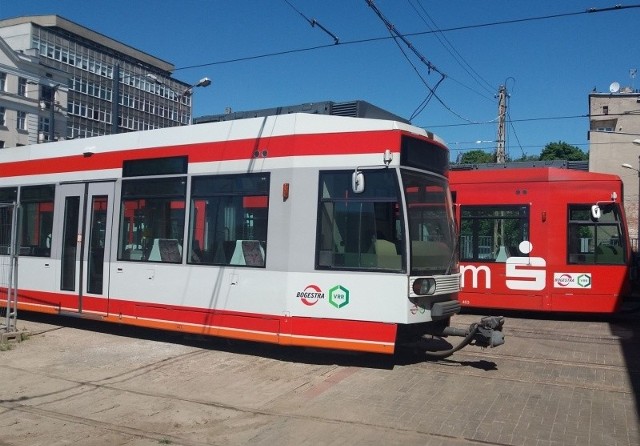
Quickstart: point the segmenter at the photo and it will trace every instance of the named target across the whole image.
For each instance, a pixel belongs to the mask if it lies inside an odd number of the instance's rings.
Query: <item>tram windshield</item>
[[[364,170],[366,178],[366,186],[362,193],[352,193],[351,171],[320,172],[320,188],[317,265],[321,269],[358,269],[369,270],[406,271],[406,246],[410,247],[410,271],[412,275],[426,275],[451,273],[456,260],[455,229],[449,190],[446,179],[410,170],[400,169],[407,205],[402,205],[396,169]],[[405,217],[408,222],[410,243],[406,244],[405,227]]]
[[[444,274],[452,272],[456,260],[455,233],[455,228],[449,189],[446,180],[434,176],[407,170],[402,170],[401,175],[406,198],[410,245],[410,269],[411,275],[421,275]]]
[[[317,264],[320,269],[380,270],[397,272],[405,271],[404,249],[404,228],[400,203],[397,173],[396,169],[365,170],[366,186],[361,193],[353,193],[351,179],[354,170],[321,172],[320,181]]]

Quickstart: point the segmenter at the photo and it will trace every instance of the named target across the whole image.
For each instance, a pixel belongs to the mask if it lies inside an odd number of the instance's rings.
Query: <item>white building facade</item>
[[[632,240],[637,243],[639,223],[638,217],[640,194],[640,145],[634,142],[640,138],[640,92],[629,87],[620,89],[614,88],[608,93],[590,93],[589,98],[589,115],[590,119],[589,140],[589,171],[611,173],[620,176],[624,184],[624,204]],[[630,165],[631,169],[622,167],[623,163]]]
[[[58,105],[64,108],[66,128],[62,129],[56,124],[57,139],[86,137],[188,124],[191,119],[191,85],[170,77],[175,67],[169,63],[56,15],[44,15],[12,18],[0,21],[0,37],[15,54],[37,56],[39,64],[57,73],[62,73],[66,79],[50,83],[57,97],[63,91],[67,94],[64,101],[57,99]],[[6,78],[13,77],[5,66]],[[6,87],[11,88],[9,79]]]

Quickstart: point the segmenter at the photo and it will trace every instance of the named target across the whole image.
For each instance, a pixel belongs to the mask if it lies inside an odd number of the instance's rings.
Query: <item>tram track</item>
[[[449,440],[452,444],[487,445],[501,446],[508,443],[481,441],[475,439],[418,429],[354,420],[345,420],[329,416],[320,416],[268,408],[259,409],[241,405],[228,404],[201,398],[184,398],[171,393],[134,390],[115,384],[105,384],[67,379],[56,374],[46,373],[37,373],[41,376],[56,379],[62,379],[77,387],[92,387],[115,392],[123,392],[132,396],[144,396],[162,401],[162,405],[174,406],[183,404],[201,406],[234,413],[241,417],[264,417],[263,422],[268,424],[277,419],[296,420],[305,423],[318,423],[328,425],[344,425],[347,429],[359,428],[377,431],[382,434],[421,436],[425,441],[436,439],[446,445]],[[50,401],[45,403],[29,404],[24,399],[17,401],[0,401],[0,406],[8,411],[15,411],[66,423],[71,423],[88,427],[105,433],[168,444],[176,444],[188,446],[200,446],[216,444],[229,444],[225,442],[200,441],[187,434],[158,432],[130,422],[114,423],[44,407],[52,405]],[[535,362],[532,358],[514,358],[509,355],[490,355],[468,352],[456,355],[469,358],[504,359]],[[599,387],[537,380],[535,385],[552,385],[566,387],[580,387],[592,390],[614,390]],[[487,377],[485,373],[478,373],[476,377],[532,383],[535,381],[530,380],[499,377]],[[170,364],[164,360],[139,368],[146,369],[162,367]],[[438,367],[437,373],[458,374],[450,368],[445,369]],[[443,365],[440,361],[436,363],[425,363],[434,372],[434,366]],[[13,368],[14,372],[33,373],[33,371]],[[190,353],[190,357],[207,351],[203,350]],[[131,370],[120,375],[130,375],[135,371]],[[564,365],[561,361],[552,361],[553,364]],[[172,359],[176,361],[183,359],[182,355]],[[340,370],[342,366],[334,366],[333,370]],[[110,377],[100,381],[109,381]],[[325,377],[332,374],[328,372]]]
[[[102,431],[139,439],[144,439],[156,441],[160,444],[175,444],[183,446],[204,446],[225,445],[230,444],[226,441],[216,442],[209,440],[203,442],[184,435],[168,434],[164,432],[157,432],[131,426],[130,423],[122,424],[115,424],[84,417],[69,414],[16,403],[0,403],[0,406],[7,410],[12,410],[54,420],[82,425]],[[477,440],[470,438],[431,432],[422,430],[397,427],[371,423],[359,422],[351,420],[347,421],[334,418],[300,415],[288,413],[257,411],[244,411],[256,415],[293,419],[308,422],[316,422],[334,425],[344,425],[351,429],[356,425],[361,428],[373,429],[381,433],[408,434],[421,436],[426,440],[431,439],[438,439],[444,445],[448,439],[454,444],[509,446],[505,443]]]
[[[601,344],[606,345],[615,344],[632,339],[634,335],[633,329],[625,326],[614,326],[617,333],[613,334],[597,333],[574,332],[567,330],[550,329],[546,327],[542,329],[518,327],[516,322],[508,320],[503,329],[505,335],[505,339],[514,338],[545,340],[551,340],[566,341],[578,343]],[[451,324],[464,329],[464,324],[457,323]]]
[[[561,377],[563,368],[621,375],[628,373],[624,366],[558,358],[541,360],[522,350],[496,349],[479,351],[471,347],[460,351],[447,360],[421,362],[413,358],[406,362],[391,361],[392,367],[376,369],[370,356],[349,356],[340,361],[340,357],[327,352],[277,348],[261,356],[265,348],[246,344],[219,350],[198,340],[185,343],[189,351],[177,349],[166,357],[138,364],[134,362],[115,369],[113,373],[99,373],[92,379],[76,379],[62,368],[32,368],[3,364],[0,368],[6,375],[31,377],[27,382],[51,382],[50,389],[59,391],[48,394],[26,391],[0,401],[0,407],[5,415],[13,413],[14,419],[34,420],[42,426],[68,425],[81,431],[90,431],[92,439],[117,438],[124,444],[151,443],[193,446],[244,443],[248,430],[258,441],[254,444],[265,444],[285,426],[293,426],[305,436],[310,425],[318,432],[366,432],[378,438],[407,438],[420,443],[435,442],[442,445],[500,445],[513,444],[456,430],[378,417],[354,416],[342,418],[339,413],[318,410],[328,400],[345,393],[356,401],[349,388],[367,375],[391,383],[391,379],[444,375],[455,376],[440,382],[466,383],[470,387],[491,384],[494,389],[511,386],[540,389],[541,394],[569,389],[594,391],[609,395],[631,395],[630,391],[603,381],[575,380]],[[230,359],[239,366],[238,371],[246,370],[246,360],[255,371],[268,366],[266,379],[278,370],[293,371],[292,378],[300,381],[300,385],[276,392],[273,398],[258,400],[218,396],[213,392],[182,391],[179,386],[186,385],[197,373],[182,376],[192,367],[201,367]],[[207,420],[203,425],[188,419],[164,428],[143,416],[128,418],[123,415],[134,409],[118,406],[124,400],[149,405],[151,414],[160,414],[169,407],[172,412],[201,413]],[[226,373],[218,384],[216,371],[210,375],[212,385],[218,386],[233,382],[233,373]],[[539,330],[525,329],[506,335],[526,341]],[[92,399],[104,402],[83,413],[75,404]],[[173,384],[164,388],[144,383],[155,382],[158,377],[168,377]],[[83,366],[81,376],[86,376],[96,357],[91,352]],[[616,343],[615,336],[586,336],[591,339],[605,338],[605,346]],[[556,340],[565,331],[551,330],[551,339]],[[376,411],[382,411],[375,398],[368,400]],[[529,373],[537,365],[550,373]],[[578,342],[582,335],[566,338],[567,343]],[[98,352],[114,344],[99,344]],[[356,378],[349,381],[340,380],[343,376]],[[21,441],[8,444],[29,444]]]
[[[356,427],[369,430],[373,429],[383,434],[421,436],[426,441],[430,439],[438,439],[444,444],[450,440],[452,444],[487,445],[501,446],[503,443],[480,441],[464,437],[376,423],[297,413],[284,410],[260,409],[197,398],[185,398],[169,393],[133,390],[111,384],[98,384],[84,381],[72,380],[55,374],[45,373],[35,373],[41,377],[62,380],[71,384],[73,388],[91,388],[123,393],[133,396],[143,396],[161,400],[164,405],[172,406],[186,404],[206,407],[235,413],[241,416],[256,417],[265,417],[264,423],[272,422],[276,419],[296,420],[306,423],[317,423],[329,425],[343,425],[349,429]],[[44,407],[53,405],[51,400],[30,404],[26,402],[42,396],[31,398],[22,398],[14,400],[0,400],[0,407],[7,411],[19,412],[54,421],[84,426],[103,432],[131,438],[156,441],[160,444],[176,444],[186,446],[206,446],[228,444],[227,441],[215,442],[198,440],[189,435],[154,431],[131,423],[131,420],[125,420],[121,423],[110,422]],[[162,367],[166,362],[161,361],[142,368]],[[31,370],[12,368],[14,372],[35,374]],[[344,367],[336,366],[332,369],[341,369]],[[70,392],[69,387],[64,392]],[[91,436],[96,439],[96,433]],[[204,351],[192,353],[204,353]],[[225,437],[229,435],[227,430]]]

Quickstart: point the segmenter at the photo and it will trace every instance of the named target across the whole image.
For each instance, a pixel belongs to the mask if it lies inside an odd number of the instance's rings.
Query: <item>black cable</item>
[[[470,327],[469,331],[467,335],[459,344],[452,348],[447,350],[435,351],[425,351],[425,355],[432,358],[442,359],[450,356],[454,353],[461,349],[470,344],[473,338],[478,330],[478,324],[474,322]]]
[[[420,10],[414,5],[413,0],[407,0],[410,5],[423,22],[430,30],[435,32],[436,37],[440,43],[469,76],[475,80],[479,85],[487,91],[493,94],[495,88],[478,73],[464,58],[455,48],[451,42],[447,38],[443,32],[439,30],[435,22],[426,9],[420,0],[416,0],[416,2],[420,8]],[[421,16],[424,14],[435,28],[431,27],[429,23]]]
[[[570,16],[619,10],[625,9],[640,8],[640,4],[637,5],[623,6],[618,5],[613,7],[600,9],[592,8],[586,11],[559,14],[527,18],[502,21],[448,28],[431,31],[408,33],[404,36],[415,36],[463,30],[479,28],[532,21],[552,19]],[[328,44],[318,46],[287,50],[276,52],[244,57],[211,62],[175,68],[173,72],[210,66],[227,64],[264,58],[316,50],[326,48],[330,48],[335,46],[335,44]],[[341,41],[339,46],[369,43],[392,39],[393,37],[378,37],[348,41]]]
[[[287,4],[306,20],[311,26],[311,27],[315,27],[316,25],[326,33],[331,36],[334,40],[334,44],[337,45],[339,42],[339,38],[332,33],[318,22],[314,19],[310,19],[307,17],[293,5],[287,0],[284,0]]]
[[[524,122],[539,121],[548,120],[565,119],[586,118],[591,115],[586,114],[584,115],[563,116],[555,117],[548,117],[528,118],[513,120],[510,122]],[[468,123],[452,124],[434,125],[430,125],[429,128],[439,128],[454,127],[470,125],[478,125],[489,124],[496,121],[488,121],[486,122],[478,122]],[[421,128],[422,126],[417,125]],[[595,116],[594,114],[590,116]]]

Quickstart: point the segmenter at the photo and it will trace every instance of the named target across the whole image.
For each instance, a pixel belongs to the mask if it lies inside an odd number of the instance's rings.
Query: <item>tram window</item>
[[[4,255],[9,254],[9,249],[11,241],[13,212],[12,211],[13,207],[8,207],[0,206],[0,255]],[[9,204],[17,202],[17,188],[10,187],[12,188],[0,188],[0,204]]]
[[[461,206],[460,237],[460,261],[490,262],[505,262],[508,257],[528,255],[519,251],[519,245],[522,241],[529,240],[529,206]]]
[[[185,216],[186,177],[137,180],[124,180],[122,184],[121,219],[119,241],[118,260],[146,261],[172,263],[180,263],[182,259],[182,252]]]
[[[188,262],[201,264],[264,267],[266,259],[270,177],[268,173],[253,174],[194,177],[192,180]]]
[[[188,161],[187,157],[181,156],[177,157],[172,157],[136,160],[128,160],[123,162],[123,177],[130,177],[156,175],[185,174],[187,173]]]
[[[351,171],[339,172],[320,172],[320,198],[316,264],[319,269],[356,269],[373,270],[377,269],[399,271],[403,270],[402,254],[403,250],[403,227],[398,197],[398,184],[395,170],[365,171],[366,181],[365,191],[360,194],[353,194],[351,187]]]
[[[49,257],[51,253],[51,246],[55,189],[55,185],[47,185],[43,186],[35,186],[21,187],[20,192],[20,201],[22,212],[21,222],[20,255],[26,256]]]
[[[624,264],[626,248],[621,223],[621,216],[617,204],[601,205],[601,217],[597,220],[593,219],[591,213],[591,204],[573,204],[569,206],[568,219],[568,263],[573,264]]]

